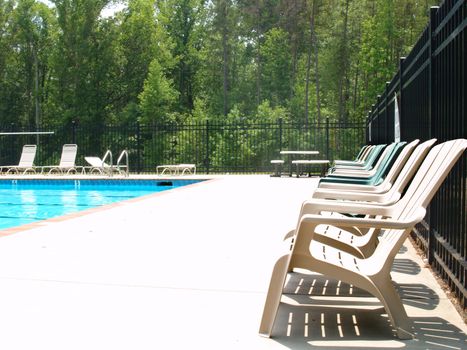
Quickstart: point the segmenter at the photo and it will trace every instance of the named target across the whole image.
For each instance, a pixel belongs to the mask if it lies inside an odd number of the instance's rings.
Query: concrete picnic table
[[[290,164],[290,176],[294,175],[293,174],[293,170],[292,168],[294,164],[297,166],[297,177],[299,177],[300,173],[299,168],[300,170],[300,165],[321,165],[322,170],[321,171],[321,176],[323,176],[325,172],[326,167],[329,163],[329,161],[327,160],[297,160],[291,159]],[[291,150],[293,151],[281,151],[280,154],[283,155],[287,155],[293,157],[293,156],[314,155],[318,155],[320,151],[295,151]]]
[[[319,155],[319,151],[305,151],[293,150],[289,150],[287,151],[280,151],[280,154],[283,155],[289,156],[290,161],[289,168],[289,175],[291,176],[293,175],[293,171],[292,167],[293,167],[292,161],[294,160],[295,156],[312,155]]]

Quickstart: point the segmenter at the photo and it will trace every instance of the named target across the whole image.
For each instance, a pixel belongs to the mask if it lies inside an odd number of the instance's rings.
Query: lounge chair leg
[[[269,337],[271,336],[272,331],[276,316],[281,299],[283,288],[289,267],[290,255],[288,254],[278,259],[274,267],[270,282],[262,317],[259,333],[264,336]]]
[[[408,317],[405,309],[399,295],[395,289],[390,278],[390,277],[380,285],[378,289],[381,294],[381,299],[392,323],[394,328],[396,329],[397,335],[399,339],[413,339],[414,337],[412,325]]]

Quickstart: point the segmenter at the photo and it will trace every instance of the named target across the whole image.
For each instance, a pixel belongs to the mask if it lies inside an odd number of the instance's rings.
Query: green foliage
[[[131,124],[137,121],[153,124],[167,123],[180,127],[185,123],[240,122],[250,126],[256,123],[275,123],[280,119],[304,124],[329,120],[362,121],[377,95],[398,68],[399,57],[406,55],[426,25],[429,6],[436,4],[437,0],[282,0],[128,0],[124,9],[107,18],[102,17],[102,10],[118,0],[52,0],[53,8],[35,0],[0,0],[0,125],[15,123],[31,128],[41,123],[54,127],[68,126],[74,121],[83,126],[92,125],[97,130],[108,122]],[[263,135],[239,128],[223,134],[214,133],[203,147],[213,152],[216,166],[242,161],[222,153],[229,147],[241,148],[252,159],[264,159],[276,145],[255,143],[255,139],[263,139]],[[147,142],[159,142],[160,154],[157,159],[182,159],[184,153],[200,152],[180,135],[175,140],[168,134],[160,140]],[[310,134],[308,138],[311,146],[314,136]],[[154,161],[157,155],[145,155]],[[100,146],[96,135],[95,145]]]
[[[172,41],[168,37],[162,24],[164,19],[162,13],[156,14],[156,0],[130,0],[128,6],[120,16],[121,18],[119,45],[120,49],[120,58],[119,67],[121,72],[119,84],[120,88],[116,97],[118,103],[117,107],[122,111],[121,118],[129,118],[129,114],[124,112],[129,110],[128,106],[133,106],[139,103],[138,97],[143,90],[144,85],[149,73],[151,63],[156,57],[163,70],[170,69],[175,63],[170,52],[172,45]],[[138,116],[137,114],[132,116],[134,121]]]
[[[148,76],[144,84],[144,88],[139,97],[140,98],[141,120],[143,123],[154,124],[154,123],[161,124],[170,121],[170,114],[172,105],[176,99],[178,94],[176,90],[173,89],[172,82],[165,77],[161,66],[157,59],[154,59],[150,65]]]
[[[58,26],[58,32],[51,60],[51,67],[54,73],[54,78],[51,82],[50,91],[54,102],[51,111],[51,119],[65,123],[69,123],[74,120],[84,124],[94,124],[103,125],[105,104],[101,103],[100,98],[101,74],[97,74],[96,70],[103,64],[107,63],[98,56],[101,44],[99,32],[101,25],[99,18],[101,12],[110,0],[54,0],[57,14]]]
[[[262,57],[263,67],[262,72],[264,84],[262,97],[271,101],[274,106],[285,105],[290,97],[291,81],[291,60],[288,34],[284,30],[277,28],[273,28],[265,34],[266,39],[262,47]]]
[[[276,123],[281,119],[285,122],[289,121],[289,114],[286,108],[281,106],[271,107],[269,100],[265,100],[257,107],[257,111],[255,117],[255,122],[260,123]]]
[[[2,77],[0,84],[0,115],[2,123],[13,123],[21,125],[34,125],[41,120],[46,81],[48,76],[49,66],[49,55],[51,48],[54,17],[50,9],[42,3],[37,3],[33,0],[22,0],[18,1],[0,1],[0,73]]]

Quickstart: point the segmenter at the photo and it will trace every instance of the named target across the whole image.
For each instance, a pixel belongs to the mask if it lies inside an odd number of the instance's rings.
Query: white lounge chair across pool
[[[175,164],[173,165],[160,165],[156,167],[157,175],[181,175],[192,174],[196,174],[196,165],[194,164]]]
[[[77,154],[77,144],[64,144],[62,150],[61,157],[59,165],[53,166],[43,166],[41,173],[47,172],[47,174],[51,174],[55,172],[59,174],[65,174],[76,173],[77,171],[75,163]]]
[[[36,145],[24,145],[23,147],[21,156],[18,165],[2,166],[1,170],[3,173],[3,169],[7,169],[6,174],[19,174],[21,171],[23,175],[30,171],[36,173],[33,165],[36,153],[37,147]]]
[[[113,161],[112,152],[109,150],[107,150],[102,159],[98,157],[94,156],[85,157],[86,162],[91,165],[83,169],[88,169],[89,173],[94,174],[98,174],[112,176],[114,172],[121,175],[128,176],[129,171],[128,168],[128,154],[126,150],[122,151],[117,161],[117,165],[113,165]],[[125,164],[121,164],[125,157],[126,162]],[[107,160],[110,164],[106,162]]]

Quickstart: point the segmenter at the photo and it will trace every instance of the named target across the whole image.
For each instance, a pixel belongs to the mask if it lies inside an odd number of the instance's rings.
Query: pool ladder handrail
[[[102,162],[102,170],[105,174],[107,172],[109,177],[111,177],[113,174],[112,168],[113,166],[113,156],[111,150],[107,150],[103,157]],[[108,157],[109,159],[108,163],[109,165],[110,166],[106,166],[106,161]]]
[[[128,151],[125,149],[124,149],[119,156],[117,162],[117,170],[118,172],[126,177],[130,176],[129,175],[129,158]],[[122,165],[120,164],[122,160],[125,160],[125,163]],[[122,168],[126,169],[124,170],[120,169]]]

